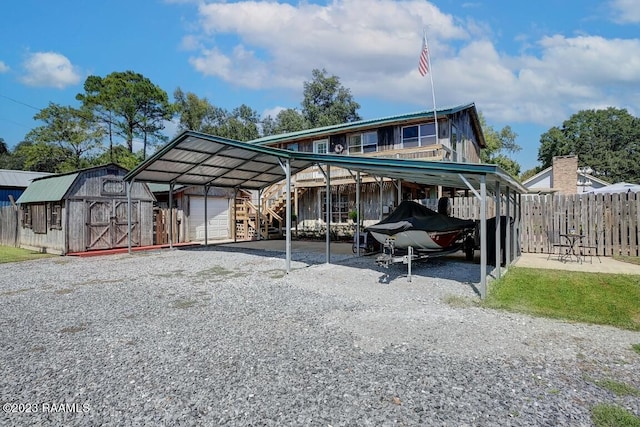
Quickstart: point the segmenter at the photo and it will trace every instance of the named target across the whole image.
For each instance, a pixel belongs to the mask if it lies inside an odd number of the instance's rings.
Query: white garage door
[[[221,198],[208,197],[207,202],[207,208],[208,224],[207,233],[208,239],[226,239],[230,238],[229,221],[229,199]],[[190,198],[189,239],[192,241],[204,241],[205,237],[204,197],[192,197]]]

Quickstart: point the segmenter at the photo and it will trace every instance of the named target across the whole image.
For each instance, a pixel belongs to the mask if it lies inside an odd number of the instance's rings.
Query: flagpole
[[[438,126],[437,111],[435,93],[434,85],[433,80],[433,74],[431,62],[430,57],[430,52],[428,46],[428,40],[426,28],[423,28],[424,48],[426,50],[427,54],[428,72],[430,79],[432,97],[434,118],[436,142],[437,145],[439,141],[439,131]]]

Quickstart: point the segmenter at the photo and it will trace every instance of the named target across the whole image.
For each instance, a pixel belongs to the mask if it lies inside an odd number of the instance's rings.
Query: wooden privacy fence
[[[640,256],[640,193],[618,193],[614,194],[535,195],[521,195],[521,219],[516,231],[521,235],[521,252],[548,253],[552,236],[568,233],[571,229],[584,236],[583,243],[594,248],[597,256],[610,256],[617,255]],[[480,201],[474,197],[458,197],[451,199],[452,205],[451,215],[459,218],[480,220]],[[495,217],[495,205],[493,197],[487,199],[487,218]],[[436,211],[437,201],[430,201],[425,204]],[[504,211],[505,205],[504,197],[501,203],[503,215],[507,215]],[[510,216],[514,216],[514,204],[512,199]]]
[[[585,236],[583,240],[587,245],[595,247],[597,255],[602,256],[624,255],[639,256],[640,230],[640,196],[635,193],[618,193],[616,194],[547,195],[527,195],[522,197],[522,216],[521,231],[523,252],[545,253],[549,251],[550,236],[566,233],[571,230]]]
[[[18,228],[19,224],[18,215],[18,209],[13,206],[7,206],[3,207],[0,207],[0,245],[9,246],[18,246]]]

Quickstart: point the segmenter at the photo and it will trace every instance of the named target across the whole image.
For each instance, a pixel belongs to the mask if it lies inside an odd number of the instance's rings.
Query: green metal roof
[[[367,128],[378,127],[429,118],[434,116],[434,110],[429,110],[406,114],[340,124],[275,135],[268,136],[249,141],[250,143],[258,145],[268,145],[276,143],[288,142],[316,136],[324,136],[341,132],[353,132]],[[464,105],[437,109],[437,116],[445,116],[453,114],[469,109],[473,110],[473,125],[479,129],[480,125],[474,102]],[[482,132],[477,132],[481,140],[477,142],[482,147],[486,146]]]
[[[26,189],[17,201],[18,204],[23,203],[49,202],[62,200],[69,189],[76,179],[79,173],[73,173],[41,178],[33,181]]]

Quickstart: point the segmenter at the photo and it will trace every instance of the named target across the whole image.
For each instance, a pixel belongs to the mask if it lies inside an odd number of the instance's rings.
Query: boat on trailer
[[[410,246],[414,251],[431,253],[444,252],[449,252],[460,249],[466,238],[474,232],[477,223],[473,220],[465,220],[441,214],[413,201],[403,201],[388,217],[378,223],[365,228],[377,241],[384,245],[392,245],[394,249],[407,250]]]

